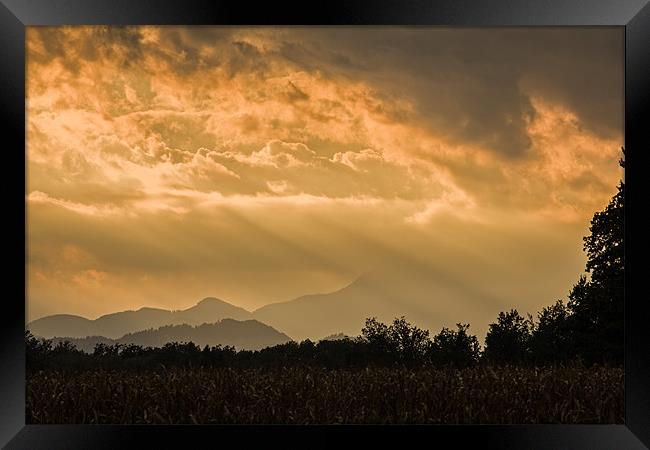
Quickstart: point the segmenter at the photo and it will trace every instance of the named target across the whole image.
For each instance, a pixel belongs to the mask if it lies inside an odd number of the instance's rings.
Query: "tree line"
[[[469,325],[459,323],[456,330],[444,329],[431,339],[428,332],[408,323],[403,317],[395,319],[391,324],[385,324],[373,318],[367,319],[360,336],[314,342],[308,339],[301,342],[294,341],[254,351],[248,350],[237,350],[230,346],[205,346],[201,348],[192,342],[168,343],[161,347],[145,347],[133,344],[96,344],[93,353],[84,353],[68,341],[62,341],[53,346],[52,340],[38,339],[26,331],[27,355],[27,365],[30,370],[78,368],[142,368],[179,366],[254,367],[275,367],[305,365],[334,368],[381,366],[445,366],[468,367],[481,362],[480,346],[477,338],[467,332]]]
[[[572,363],[621,365],[623,361],[624,318],[623,314],[624,274],[624,184],[622,180],[617,187],[617,192],[604,210],[594,214],[590,226],[590,235],[583,238],[587,259],[585,273],[570,290],[566,304],[561,299],[540,311],[535,321],[531,315],[523,316],[515,309],[499,313],[494,323],[490,323],[483,350],[476,336],[468,333],[469,324],[458,323],[456,330],[444,328],[434,336],[399,317],[390,324],[385,324],[374,318],[367,319],[359,337],[333,340],[291,342],[256,351],[236,350],[232,347],[206,346],[202,349],[193,343],[169,343],[159,348],[117,344],[113,345],[97,344],[92,355],[82,352],[69,342],[60,342],[54,346],[51,340],[37,339],[26,330],[27,364],[29,369],[80,367],[149,367],[162,365],[271,366],[295,364],[309,364],[327,367],[365,367],[373,365],[434,366],[451,366],[464,367],[480,364],[502,365],[509,364],[519,365],[526,364],[543,365]],[[624,169],[624,157],[618,162]]]

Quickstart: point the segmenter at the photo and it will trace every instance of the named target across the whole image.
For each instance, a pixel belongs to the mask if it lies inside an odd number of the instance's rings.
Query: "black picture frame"
[[[647,233],[641,216],[645,208],[642,170],[647,167],[649,144],[644,124],[650,110],[650,0],[354,0],[252,2],[248,0],[0,0],[0,122],[3,126],[3,197],[5,206],[3,239],[5,295],[0,316],[0,444],[10,448],[40,449],[73,448],[136,448],[139,441],[147,448],[193,448],[200,441],[209,446],[223,445],[235,438],[246,444],[256,436],[263,436],[264,445],[297,443],[311,446],[314,432],[319,434],[319,444],[342,445],[351,432],[362,432],[370,441],[383,442],[388,438],[419,441],[427,445],[450,440],[459,448],[570,449],[640,449],[650,446],[650,357],[647,301],[640,288],[644,271],[643,256],[648,247]],[[625,276],[625,425],[489,425],[384,427],[376,426],[335,427],[167,426],[117,426],[25,425],[25,268],[19,262],[25,250],[25,72],[25,27],[32,25],[73,25],[78,24],[133,25],[137,24],[182,25],[207,24],[224,25],[409,25],[472,26],[620,26],[625,28],[625,138],[626,160]]]

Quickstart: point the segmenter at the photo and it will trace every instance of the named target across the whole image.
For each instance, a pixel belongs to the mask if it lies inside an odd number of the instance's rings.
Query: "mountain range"
[[[92,336],[81,338],[57,338],[52,340],[55,344],[59,341],[68,340],[81,350],[87,352],[92,352],[96,344],[101,343],[108,345],[119,344],[134,344],[146,347],[160,347],[169,342],[192,342],[201,347],[221,345],[234,347],[238,350],[256,350],[288,342],[291,340],[288,336],[267,325],[255,320],[247,320],[241,321],[230,319],[224,319],[212,324],[204,324],[196,326],[186,325],[167,325],[154,329],[150,329],[127,334],[118,339],[112,339],[101,336]]]
[[[117,339],[129,333],[170,325],[200,325],[206,323],[213,323],[226,318],[241,320],[252,319],[250,311],[235,306],[216,298],[209,297],[202,300],[195,305],[185,310],[172,311],[155,308],[144,307],[134,311],[124,311],[105,315],[93,320],[74,315],[60,314],[43,317],[28,324],[27,328],[35,335],[48,338],[57,337],[65,337],[80,338],[90,336],[100,336],[113,339]]]
[[[481,324],[483,316],[497,314],[486,308],[495,308],[495,302],[486,300],[486,294],[472,291],[469,283],[462,283],[446,277],[424,276],[409,270],[398,273],[366,273],[341,289],[329,293],[305,295],[289,301],[271,304],[253,311],[249,311],[213,297],[206,298],[188,309],[173,311],[155,308],[142,308],[135,311],[126,311],[105,315],[93,320],[77,316],[61,314],[44,317],[30,323],[26,326],[34,335],[49,338],[58,337],[81,338],[89,336],[99,336],[110,339],[119,339],[127,334],[172,325],[183,325],[196,326],[206,323],[211,324],[227,319],[242,321],[254,320],[261,324],[265,324],[298,341],[308,338],[314,340],[341,333],[351,336],[359,334],[366,318],[371,317],[387,322],[402,316],[419,327],[437,332],[444,326],[452,327],[461,320],[466,323]],[[453,304],[456,311],[463,310],[462,317],[453,316],[448,304]]]

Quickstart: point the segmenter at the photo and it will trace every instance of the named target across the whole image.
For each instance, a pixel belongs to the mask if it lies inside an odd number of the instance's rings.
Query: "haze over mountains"
[[[423,276],[415,272],[409,273],[371,272],[361,276],[350,284],[334,292],[323,294],[306,295],[287,302],[271,304],[253,311],[253,317],[278,329],[298,340],[309,338],[316,339],[340,333],[353,336],[359,334],[367,317],[375,317],[384,322],[389,322],[398,317],[405,316],[408,321],[426,329],[438,332],[443,326],[452,327],[459,321],[479,324],[487,314],[493,314],[485,300],[489,295],[473,291],[467,284],[452,280],[448,277]],[[462,317],[454,314],[459,308],[463,309]]]
[[[100,336],[94,336],[73,339],[59,338],[55,339],[54,343],[63,340],[69,340],[79,349],[86,352],[92,352],[96,344],[101,343],[109,345],[116,344],[134,344],[146,347],[160,347],[169,342],[192,342],[201,347],[206,346],[232,346],[239,350],[257,350],[267,347],[285,343],[291,340],[288,336],[267,325],[255,320],[247,320],[241,321],[230,319],[225,319],[213,324],[204,324],[197,326],[185,325],[167,325],[154,330],[147,330],[130,333],[118,339],[112,339]]]
[[[375,317],[384,322],[392,321],[396,317],[405,316],[408,321],[437,333],[443,326],[452,327],[458,322],[470,323],[475,333],[483,325],[480,318],[492,313],[486,306],[495,302],[485,302],[487,294],[472,291],[468,284],[453,280],[448,277],[425,277],[415,272],[395,274],[373,272],[362,275],[349,285],[330,293],[306,295],[286,302],[271,304],[250,312],[216,298],[206,298],[187,310],[171,311],[154,308],[142,308],[136,311],[127,311],[110,314],[91,320],[79,316],[65,315],[47,316],[29,323],[27,327],[34,335],[48,338],[57,337],[84,338],[90,336],[118,340],[127,334],[172,325],[191,325],[213,324],[227,318],[242,321],[254,320],[271,327],[291,339],[298,341],[308,338],[314,340],[341,333],[351,336],[359,335],[366,318]],[[186,336],[175,332],[174,339],[191,340],[192,333],[184,329],[178,329],[187,331]],[[462,317],[452,316],[449,306],[452,301],[454,305],[454,310],[463,309]]]

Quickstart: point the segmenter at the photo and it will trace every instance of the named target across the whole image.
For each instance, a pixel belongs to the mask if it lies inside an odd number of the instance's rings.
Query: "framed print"
[[[225,1],[1,1],[0,89],[5,139],[6,241],[8,249],[3,325],[2,444],[9,448],[86,448],[191,447],[234,439],[282,443],[292,438],[336,444],[358,432],[367,440],[455,442],[459,447],[641,449],[650,445],[650,406],[647,310],[643,286],[645,239],[643,192],[648,142],[643,125],[649,106],[650,7],[645,0],[538,2],[439,1],[269,2],[258,5]],[[13,263],[22,254],[25,266]]]

